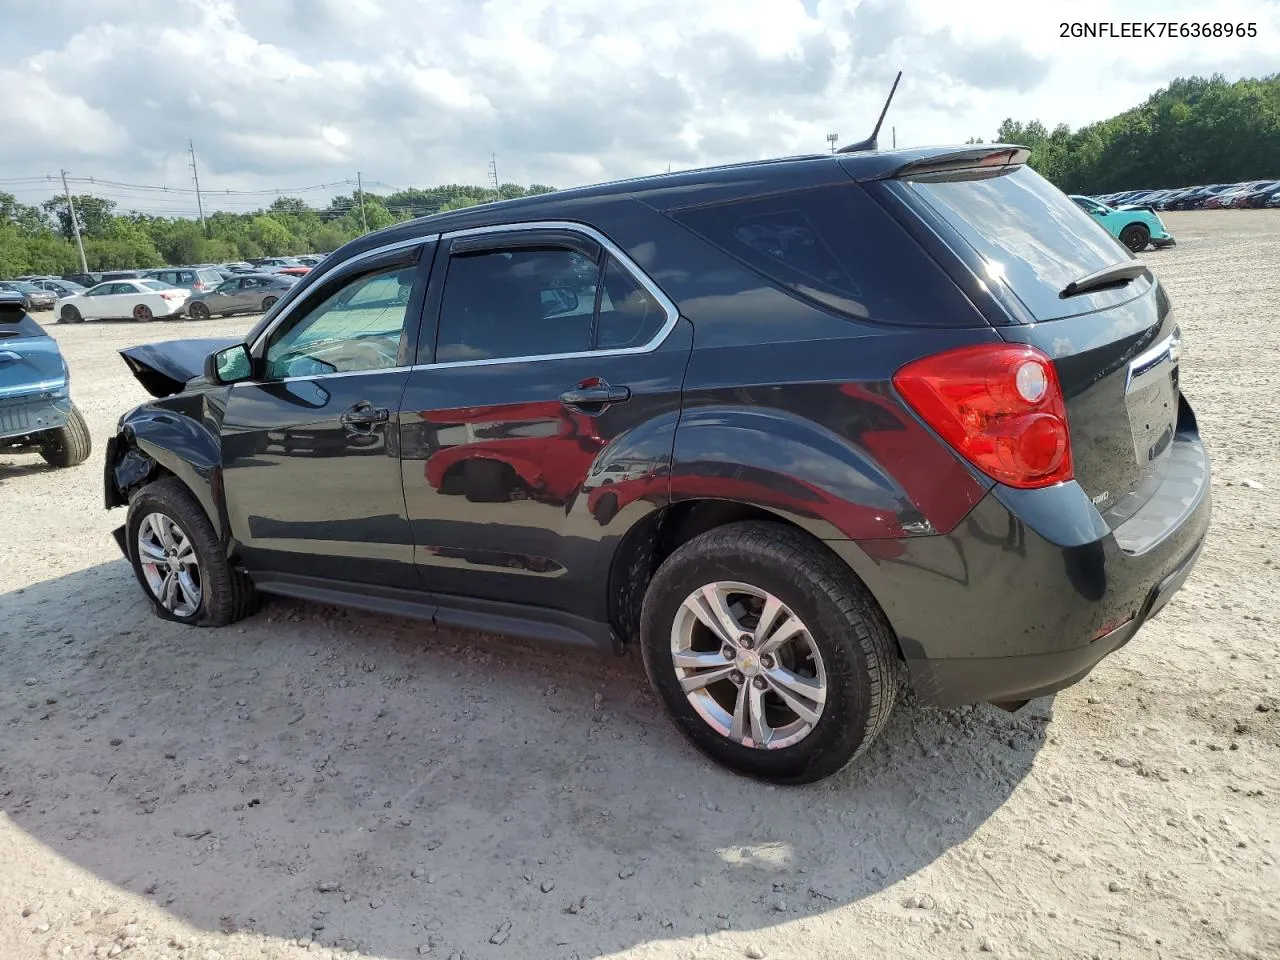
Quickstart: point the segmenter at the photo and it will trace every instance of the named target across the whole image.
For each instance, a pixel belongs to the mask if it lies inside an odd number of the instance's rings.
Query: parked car
[[[111,281],[135,279],[144,279],[143,271],[133,270],[120,270],[118,271],[108,271],[101,274],[101,281]]]
[[[224,281],[222,275],[212,267],[181,267],[152,270],[145,273],[145,278],[157,280],[170,286],[184,288],[194,294],[211,291]]]
[[[1280,207],[1280,189],[1277,190],[1268,195],[1262,205],[1264,208],[1275,208]]]
[[[298,278],[305,276],[310,272],[312,268],[304,265],[295,265],[269,268],[271,273]]]
[[[75,282],[57,279],[45,278],[31,281],[33,285],[41,289],[54,294],[55,298],[60,298],[83,292],[87,288]]]
[[[1028,150],[1001,144],[799,157],[666,175],[443,213],[355,239],[310,274],[243,338],[180,340],[125,349],[123,358],[155,399],[122,415],[105,457],[106,506],[129,508],[114,536],[159,616],[186,624],[226,625],[251,613],[258,593],[283,594],[613,650],[638,646],[657,697],[692,743],[732,769],[781,782],[820,779],[860,754],[885,726],[904,676],[922,703],[1017,702],[1071,685],[1131,638],[1178,590],[1200,553],[1210,518],[1209,463],[1179,377],[1180,331],[1158,278],[1097,229],[1089,216],[1025,164]]]
[[[68,367],[55,340],[26,313],[22,294],[9,290],[0,290],[0,452],[36,452],[52,467],[70,467],[84,462],[91,453],[91,439],[86,423],[70,397]]]
[[[238,261],[218,265],[217,269],[232,274],[240,274],[257,272],[257,268],[245,261]]]
[[[6,291],[20,295],[25,309],[30,312],[52,309],[57,298],[54,294],[26,281],[15,280],[13,281],[0,281],[0,291]]]
[[[263,274],[236,275],[209,292],[195,295],[187,302],[187,313],[194,319],[207,319],[213,315],[266,312],[297,283],[296,279],[288,276]]]
[[[61,275],[60,279],[73,282],[81,285],[87,289],[102,281],[103,277],[100,273],[75,273]]]
[[[1267,196],[1280,187],[1280,181],[1272,180],[1254,181],[1240,190],[1230,194],[1223,200],[1223,206],[1233,209],[1243,209],[1263,206]]]
[[[1117,209],[1084,196],[1072,195],[1072,200],[1121,243],[1134,253],[1142,252],[1149,244],[1158,248],[1173,245],[1175,241],[1158,215],[1149,207]]]
[[[83,292],[63,299],[57,302],[60,322],[75,323],[84,320],[131,318],[140,321],[148,321],[160,317],[180,316],[190,295],[190,291],[174,287],[153,279],[140,279],[101,283]]]

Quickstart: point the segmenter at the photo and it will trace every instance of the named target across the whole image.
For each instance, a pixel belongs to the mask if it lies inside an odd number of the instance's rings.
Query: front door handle
[[[590,385],[580,385],[566,391],[560,395],[560,402],[567,407],[585,412],[600,412],[611,404],[629,401],[631,394],[629,388],[622,386],[613,386],[603,381],[599,381]]]
[[[380,423],[385,423],[389,421],[389,410],[385,408],[378,408],[366,401],[362,401],[344,412],[339,419],[344,426],[360,429],[366,429]]]

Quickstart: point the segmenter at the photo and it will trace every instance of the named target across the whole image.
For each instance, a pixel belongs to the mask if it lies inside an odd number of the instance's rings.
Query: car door
[[[115,294],[118,283],[100,283],[85,293],[85,298],[80,308],[81,315],[86,319],[100,319],[113,318],[118,315],[113,312],[116,298]]]
[[[268,575],[400,587],[417,587],[411,536],[404,505],[397,445],[400,403],[416,343],[426,273],[421,258],[422,242],[348,260],[285,311],[250,346],[254,364],[253,379],[231,386],[222,424],[224,483],[229,523],[247,569]]]
[[[235,305],[239,284],[239,280],[226,280],[217,285],[212,292],[205,296],[204,301],[211,313],[228,313],[233,312],[237,309]]]
[[[575,224],[557,224],[465,231],[441,238],[417,366],[412,372],[403,405],[401,446],[406,505],[413,528],[417,565],[428,591],[510,603],[539,604],[599,621],[605,618],[601,575],[623,529],[664,501],[683,375],[691,346],[691,329],[670,302],[627,257],[601,235]],[[626,457],[638,462],[633,481],[602,486],[608,462]]]

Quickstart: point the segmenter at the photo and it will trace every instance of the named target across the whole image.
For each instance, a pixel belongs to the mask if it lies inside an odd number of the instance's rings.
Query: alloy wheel
[[[178,617],[187,618],[195,615],[200,607],[202,596],[202,581],[198,558],[192,540],[178,524],[165,514],[156,512],[146,515],[137,529],[137,548],[142,572],[152,595],[167,611]]]
[[[712,582],[691,593],[679,608],[671,632],[671,654],[676,676],[692,707],[705,722],[727,739],[746,748],[779,749],[794,745],[810,734],[821,718],[827,697],[827,676],[821,653],[808,628],[794,612],[769,592],[742,582]]]

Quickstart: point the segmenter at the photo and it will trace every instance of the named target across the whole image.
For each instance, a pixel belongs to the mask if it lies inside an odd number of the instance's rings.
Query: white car
[[[181,315],[191,294],[190,290],[174,287],[161,281],[146,279],[133,279],[103,282],[83,292],[57,301],[60,322],[72,323],[93,319],[119,319],[130,318],[140,321],[148,321],[155,318]]]

